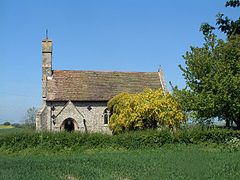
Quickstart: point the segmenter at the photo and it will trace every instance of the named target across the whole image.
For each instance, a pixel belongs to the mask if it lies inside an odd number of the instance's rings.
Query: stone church
[[[135,93],[143,91],[146,88],[156,89],[165,87],[163,76],[161,71],[155,72],[118,72],[71,70],[52,70],[52,40],[48,39],[44,39],[42,42],[42,105],[37,114],[36,121],[36,129],[41,130],[60,131],[65,130],[69,131],[92,132],[96,132],[111,133],[111,132],[108,126],[110,114],[107,108],[107,103],[111,98],[119,93],[124,92]]]

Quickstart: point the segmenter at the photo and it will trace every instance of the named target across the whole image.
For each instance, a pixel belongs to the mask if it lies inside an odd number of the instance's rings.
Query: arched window
[[[104,123],[104,124],[108,124],[109,122],[110,113],[108,109],[109,108],[106,108],[103,113]]]

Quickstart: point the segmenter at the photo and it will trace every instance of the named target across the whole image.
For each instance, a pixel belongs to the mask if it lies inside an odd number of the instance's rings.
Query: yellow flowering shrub
[[[179,127],[181,123],[185,121],[186,117],[182,110],[180,105],[173,97],[169,92],[165,94],[161,89],[157,90],[145,89],[144,92],[135,94],[125,93],[121,93],[112,98],[108,103],[108,107],[111,113],[109,124],[111,130],[115,133],[134,130],[139,130],[151,128],[167,127],[172,128]]]

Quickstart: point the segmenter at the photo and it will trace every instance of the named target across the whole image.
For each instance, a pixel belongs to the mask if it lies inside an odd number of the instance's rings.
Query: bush
[[[11,125],[17,128],[20,128],[24,126],[18,123],[14,123]]]
[[[240,150],[240,138],[234,137],[233,138],[229,140],[226,142],[227,148],[229,151],[235,151]]]
[[[2,125],[8,126],[12,124],[9,122],[3,122],[5,123]]]
[[[61,151],[79,149],[107,148],[105,149],[114,148],[118,149],[121,148],[127,149],[146,148],[150,147],[153,148],[158,148],[165,144],[179,143],[183,144],[215,143],[230,147],[226,142],[231,143],[234,148],[239,146],[238,140],[235,144],[235,139],[240,139],[240,131],[227,130],[223,129],[208,129],[193,128],[191,129],[184,129],[178,130],[174,132],[168,129],[156,130],[151,130],[131,132],[115,135],[100,134],[96,133],[90,134],[86,134],[74,132],[74,133],[61,132],[57,133],[45,132],[22,132],[14,134],[4,136],[0,136],[0,149],[12,151],[20,151],[29,148],[37,148],[38,150],[49,151]]]
[[[180,127],[180,124],[185,121],[186,117],[181,109],[180,105],[169,93],[165,93],[160,89],[154,91],[150,89],[145,89],[145,91],[141,93],[136,94],[122,93],[112,98],[108,103],[108,107],[112,115],[109,122],[110,129],[115,133],[119,133],[133,130],[154,129],[161,127],[167,127],[171,128]]]

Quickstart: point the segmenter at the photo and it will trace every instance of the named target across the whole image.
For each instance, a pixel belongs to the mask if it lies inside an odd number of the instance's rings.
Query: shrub
[[[115,135],[100,134],[96,133],[90,134],[86,134],[74,132],[75,133],[60,132],[56,133],[46,132],[23,132],[2,136],[0,136],[0,149],[11,151],[19,151],[30,148],[36,149],[44,151],[62,151],[78,149],[84,149],[103,148],[110,149],[108,148],[117,149],[121,148],[128,149],[147,148],[149,147],[154,148],[158,148],[165,144],[177,143],[190,144],[209,143],[220,144],[229,148],[238,150],[239,144],[240,135],[240,131],[227,130],[223,129],[209,129],[193,128],[191,129],[180,129],[175,132],[168,129],[156,130],[150,130],[129,132],[121,134]]]
[[[5,123],[2,125],[8,126],[12,124],[9,122],[3,122]]]
[[[20,128],[24,126],[18,123],[14,123],[11,125],[17,128]]]
[[[108,103],[108,107],[112,115],[109,122],[110,129],[115,133],[117,133],[134,130],[153,129],[160,127],[167,127],[171,128],[180,127],[180,124],[185,121],[186,117],[181,109],[180,104],[168,93],[164,94],[163,90],[159,89],[154,91],[150,89],[145,89],[145,91],[137,94],[121,93],[111,99]]]
[[[230,151],[235,151],[240,150],[240,138],[234,137],[232,138],[226,142],[227,146],[227,149]]]

